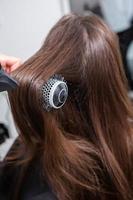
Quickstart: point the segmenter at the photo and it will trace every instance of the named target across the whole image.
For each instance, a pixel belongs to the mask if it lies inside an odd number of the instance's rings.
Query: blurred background
[[[107,24],[116,32],[119,38],[121,51],[124,67],[125,72],[128,79],[129,87],[129,94],[131,98],[133,97],[132,93],[133,87],[133,0],[66,0],[9,0],[0,0],[0,53],[10,55],[21,58],[24,61],[35,53],[41,45],[50,29],[62,16],[71,12],[77,13],[83,15],[88,15],[90,10],[104,19]],[[17,136],[17,132],[15,128],[14,124],[10,110],[7,93],[3,91],[0,95],[0,160],[2,160]]]

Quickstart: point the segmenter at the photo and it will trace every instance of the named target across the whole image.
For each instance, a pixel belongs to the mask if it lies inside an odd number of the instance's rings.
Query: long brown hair
[[[12,111],[18,130],[21,139],[19,143],[23,144],[23,149],[19,144],[16,151],[19,152],[19,158],[15,161],[24,167],[25,163],[28,167],[32,161],[36,156],[40,160],[42,172],[47,176],[48,181],[59,200],[72,200],[99,199],[106,200],[113,199],[122,200],[133,199],[132,192],[133,179],[132,175],[133,165],[133,156],[132,151],[133,147],[132,134],[132,108],[127,95],[127,82],[123,70],[117,37],[105,24],[101,19],[92,14],[84,17],[73,14],[70,14],[63,17],[52,29],[48,35],[44,43],[37,53],[30,58],[21,66],[13,72],[13,77],[19,82],[19,86],[17,90],[11,92],[9,95]],[[44,110],[40,103],[42,85],[54,74],[61,74],[67,82],[69,90],[69,96],[64,106],[60,109],[48,112]]]

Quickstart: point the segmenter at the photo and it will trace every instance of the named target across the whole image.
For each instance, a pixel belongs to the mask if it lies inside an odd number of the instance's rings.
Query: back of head
[[[132,109],[127,96],[126,81],[121,61],[119,50],[119,46],[116,35],[108,28],[100,18],[90,13],[89,16],[83,17],[72,14],[64,16],[52,29],[48,35],[43,45],[36,54],[29,59],[19,68],[12,74],[20,84],[18,89],[9,94],[13,115],[21,137],[24,147],[22,154],[26,153],[25,160],[29,164],[34,157],[38,156],[42,164],[42,171],[44,171],[59,200],[84,200],[86,197],[94,199],[116,199],[123,200],[132,199],[131,195],[131,184],[133,184],[133,180],[131,176],[132,165],[132,133],[131,128]],[[45,82],[55,74],[61,74],[67,82],[69,93],[68,99],[62,108],[48,112],[41,106],[42,92],[42,88]]]

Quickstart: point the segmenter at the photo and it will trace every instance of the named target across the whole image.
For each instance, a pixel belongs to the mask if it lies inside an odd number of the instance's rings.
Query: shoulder
[[[39,162],[35,161],[29,166],[25,172],[22,180],[20,185],[19,185],[21,177],[21,171],[23,171],[23,167],[11,165],[7,165],[4,163],[0,163],[0,200],[13,200],[15,199],[14,196],[17,191],[19,191],[18,195],[19,199],[24,200],[57,200],[56,196],[55,196],[51,186],[49,184],[46,176],[42,175],[41,170],[41,164],[40,166]]]
[[[52,190],[52,189],[48,183],[47,178],[42,178],[40,174],[40,169],[37,165],[37,167],[33,167],[32,165],[32,168],[29,168],[22,182],[19,193],[19,199],[24,200],[57,200]],[[2,167],[0,173],[1,171],[0,180],[0,199],[5,200],[12,200],[14,199],[13,194],[17,193],[16,192],[19,180],[19,176],[20,168],[19,169],[17,168],[11,170],[9,166],[9,168],[5,167]]]
[[[19,166],[7,163],[6,162],[0,163],[0,200],[14,200],[14,194],[18,192],[19,199],[24,200],[55,200],[57,199],[54,194],[52,188],[48,182],[47,176],[43,175],[42,171],[41,162],[37,159],[36,159],[26,167],[26,171],[24,166]],[[10,150],[9,155],[11,155],[11,151]]]
[[[40,194],[29,199],[26,200],[57,200],[54,195],[50,192],[47,192]]]
[[[45,178],[41,173],[41,168],[40,166],[35,164],[33,167],[33,165],[29,168],[23,181],[22,188],[20,192],[20,196],[22,200],[57,200],[50,185],[49,184],[47,179],[45,175]]]

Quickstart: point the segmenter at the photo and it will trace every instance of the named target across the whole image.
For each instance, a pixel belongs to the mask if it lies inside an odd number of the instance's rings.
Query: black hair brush
[[[18,83],[6,73],[3,69],[1,65],[0,66],[0,92],[7,91],[12,90],[10,89],[15,89],[18,85]]]

